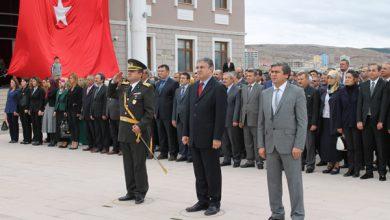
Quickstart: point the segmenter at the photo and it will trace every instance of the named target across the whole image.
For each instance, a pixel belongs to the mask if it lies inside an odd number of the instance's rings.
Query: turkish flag
[[[54,57],[58,56],[62,65],[62,76],[68,77],[71,73],[76,73],[79,77],[84,77],[89,74],[104,73],[106,77],[111,77],[119,71],[118,65],[114,51],[110,33],[108,0],[20,0],[20,6],[18,26],[14,52],[9,70],[9,74],[21,77],[30,77],[37,76],[41,78],[51,77],[51,66],[54,61]]]

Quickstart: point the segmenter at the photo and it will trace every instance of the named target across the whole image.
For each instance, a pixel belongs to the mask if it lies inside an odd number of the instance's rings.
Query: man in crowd
[[[227,61],[228,62],[224,63],[223,67],[222,71],[223,69],[223,73],[228,72],[236,70],[235,69],[234,63],[232,62],[230,56],[228,59],[227,57]]]
[[[238,80],[236,84],[238,87],[242,88],[243,85],[247,84],[247,83],[244,76],[244,72],[242,68],[240,67],[236,67],[235,69],[237,80]]]
[[[345,77],[346,73],[348,72],[350,63],[349,62],[347,59],[342,59],[340,62],[339,67],[340,67],[339,71],[340,77],[340,82],[343,86],[344,85]]]
[[[385,122],[386,114],[381,108],[381,104],[384,100],[384,92],[386,87],[386,83],[380,76],[381,66],[377,64],[371,64],[369,67],[369,80],[361,84],[358,97],[357,116],[357,128],[363,131],[363,143],[364,159],[366,167],[366,173],[359,178],[366,179],[373,178],[373,153],[376,148],[377,161],[378,163],[379,181],[386,181],[386,151],[384,139],[385,138],[383,130],[383,123]]]
[[[241,158],[241,149],[242,149],[240,137],[241,130],[239,127],[240,112],[241,104],[241,92],[240,88],[236,85],[234,85],[234,72],[228,72],[223,74],[223,82],[227,90],[227,106],[225,124],[225,129],[223,137],[222,149],[224,153],[224,159],[220,166],[227,166],[231,165],[231,159],[233,159],[233,167],[235,168],[240,166]]]
[[[307,168],[305,173],[313,173],[315,168],[316,150],[315,143],[316,145],[316,132],[318,128],[319,121],[319,117],[320,99],[319,91],[314,88],[310,86],[309,75],[304,72],[299,74],[297,79],[299,86],[301,86],[304,90],[306,98],[308,124],[307,131],[305,149],[303,153],[302,162],[302,169],[303,171],[305,164]]]
[[[157,124],[159,140],[160,150],[161,154],[157,157],[160,159],[168,159],[168,151],[169,153],[169,161],[175,161],[177,158],[178,149],[176,137],[176,133],[175,129],[172,125],[172,120],[173,98],[174,98],[176,89],[179,87],[179,83],[169,77],[169,73],[170,73],[168,65],[163,64],[158,67],[158,73],[160,80],[156,85],[156,89],[155,112],[155,116]]]
[[[263,86],[258,84],[255,82],[256,72],[253,70],[248,70],[246,73],[246,77],[247,85],[243,85],[242,89],[241,102],[241,107],[240,126],[244,131],[244,139],[246,155],[247,160],[245,164],[241,165],[241,168],[254,167],[256,164],[258,169],[264,169],[263,161],[257,153],[256,142],[257,144],[257,128],[258,118],[259,102],[259,98],[263,88]]]
[[[214,76],[217,80],[218,82],[222,83],[223,79],[223,72],[220,70],[215,70],[214,72]]]
[[[173,102],[172,121],[172,125],[176,128],[179,146],[179,153],[181,156],[176,160],[177,162],[186,161],[191,162],[192,160],[191,151],[187,144],[183,144],[182,140],[183,126],[183,122],[187,115],[189,110],[188,107],[189,89],[188,89],[190,81],[190,76],[188,72],[183,72],[180,76],[180,87],[176,89],[176,90]]]
[[[95,139],[96,139],[94,152],[109,153],[109,140],[106,132],[110,130],[108,128],[107,113],[107,87],[104,83],[105,77],[102,73],[95,74],[95,84],[96,88],[93,95],[91,105],[91,120],[93,120]]]
[[[120,103],[120,118],[118,140],[120,142],[123,155],[123,159],[127,194],[117,200],[124,201],[135,200],[135,204],[139,204],[143,203],[146,194],[149,188],[146,164],[147,149],[141,138],[147,142],[150,140],[150,127],[154,112],[154,93],[153,88],[150,84],[141,82],[142,73],[147,67],[139,61],[131,58],[128,62],[128,68],[127,81],[122,82],[122,74],[115,75],[109,85],[109,92],[117,91]]]
[[[119,125],[120,113],[119,108],[120,110],[118,93],[115,91],[109,90],[111,91],[107,91],[107,110],[106,110],[108,122],[109,122],[110,137],[111,137],[113,149],[107,154],[117,154],[121,153],[119,144],[118,139]]]
[[[87,87],[83,89],[82,106],[82,111],[81,115],[85,122],[86,126],[86,134],[88,143],[88,147],[82,150],[87,151],[91,151],[95,150],[96,142],[94,127],[94,123],[92,119],[91,110],[92,99],[96,88],[94,82],[94,76],[92,75],[88,75],[87,78]]]
[[[304,91],[300,88],[287,82],[288,77],[291,71],[290,67],[285,63],[272,64],[270,71],[273,87],[267,89],[262,92],[259,110],[258,137],[259,154],[263,159],[267,158],[267,177],[269,198],[272,214],[269,220],[278,220],[285,219],[285,213],[282,198],[283,191],[282,186],[282,171],[284,170],[287,180],[291,204],[291,215],[292,220],[303,220],[305,215],[304,206],[303,190],[301,166],[301,155],[304,149],[307,129],[307,122],[306,101]]]
[[[217,214],[220,210],[221,192],[222,179],[219,159],[220,155],[219,150],[221,146],[221,142],[224,129],[226,114],[227,101],[226,89],[222,84],[218,83],[213,76],[214,66],[213,61],[208,58],[203,58],[198,61],[196,67],[199,79],[197,82],[190,87],[189,94],[189,114],[184,122],[183,139],[182,137],[183,144],[189,144],[192,153],[194,170],[196,181],[196,189],[198,202],[191,207],[186,208],[186,212],[194,212],[206,210],[204,214],[208,216]]]

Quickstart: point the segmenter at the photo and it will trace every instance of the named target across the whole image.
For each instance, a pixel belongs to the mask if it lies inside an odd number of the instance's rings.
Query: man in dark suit
[[[224,84],[227,89],[227,106],[225,124],[225,129],[223,137],[222,145],[222,149],[224,153],[224,160],[221,164],[221,166],[226,166],[231,165],[231,160],[233,157],[233,167],[235,168],[240,166],[241,158],[242,140],[240,140],[240,136],[241,128],[239,128],[239,124],[241,103],[241,89],[236,85],[234,85],[235,72],[228,72],[223,74],[223,80]]]
[[[178,150],[177,142],[176,137],[176,132],[172,124],[172,116],[173,100],[176,90],[180,84],[169,77],[169,67],[164,64],[158,67],[158,72],[160,80],[156,85],[156,90],[155,94],[156,98],[155,103],[155,114],[158,130],[159,140],[159,144],[161,149],[161,153],[157,159],[164,159],[168,158],[168,150],[169,152],[169,161],[175,161],[177,156]]]
[[[243,85],[247,85],[248,83],[246,81],[244,74],[244,70],[240,67],[236,67],[235,69],[237,81],[236,84],[239,88],[242,88]]]
[[[308,125],[306,139],[305,149],[302,156],[302,168],[304,168],[305,164],[307,168],[305,173],[311,173],[315,170],[316,149],[315,145],[316,141],[316,132],[318,127],[319,117],[320,98],[319,91],[310,86],[309,75],[304,72],[298,74],[297,80],[299,85],[304,89],[306,98],[307,109]]]
[[[381,65],[371,64],[369,67],[369,80],[361,84],[358,98],[357,115],[357,128],[363,131],[363,141],[364,159],[366,167],[366,173],[360,179],[366,179],[373,178],[373,151],[376,149],[378,165],[379,179],[381,181],[386,181],[386,164],[385,147],[383,127],[383,123],[385,120],[386,112],[381,110],[381,104],[383,100],[386,83],[380,76]]]
[[[230,57],[228,58],[226,63],[224,63],[223,68],[223,73],[228,72],[235,71],[235,66],[233,62],[232,62]]]
[[[98,73],[95,77],[95,81],[96,87],[92,98],[91,109],[91,120],[93,120],[95,136],[96,139],[94,152],[108,153],[109,144],[108,143],[109,140],[106,132],[108,131],[108,124],[106,111],[107,101],[107,88],[104,84],[105,77],[102,73]]]
[[[172,120],[172,125],[176,128],[177,132],[178,142],[180,147],[179,150],[179,154],[182,156],[176,160],[177,162],[186,161],[191,162],[192,160],[191,152],[188,146],[182,143],[183,123],[184,118],[186,118],[189,110],[188,107],[188,101],[189,95],[188,90],[190,79],[190,75],[186,72],[180,74],[180,87],[176,89],[173,105]]]
[[[221,84],[217,82],[213,76],[214,65],[212,60],[208,58],[198,60],[196,69],[200,80],[189,88],[189,113],[184,122],[183,136],[182,140],[184,144],[189,144],[191,150],[196,181],[196,189],[198,202],[191,207],[186,208],[186,212],[193,212],[206,210],[205,215],[213,215],[219,212],[220,208],[222,179],[219,158],[220,154],[219,150],[224,129],[226,115],[227,99],[226,88]]]
[[[82,150],[87,151],[92,151],[95,145],[95,134],[94,129],[93,120],[91,120],[91,105],[93,96],[95,89],[94,80],[94,76],[88,74],[87,79],[87,87],[83,90],[82,105],[82,117],[86,124],[86,133],[87,135],[88,147]]]
[[[110,135],[112,142],[113,149],[107,154],[119,154],[120,152],[120,148],[118,140],[119,122],[120,117],[120,113],[119,109],[120,109],[119,103],[119,99],[118,95],[116,91],[113,91],[109,90],[111,91],[107,91],[107,107],[106,111],[109,124]]]
[[[139,61],[131,58],[128,62],[128,68],[127,81],[122,81],[122,73],[114,76],[109,85],[109,89],[110,93],[114,91],[118,93],[120,104],[120,118],[118,140],[120,142],[123,155],[124,168],[127,194],[117,200],[122,201],[126,201],[135,200],[135,204],[139,204],[143,203],[146,194],[149,188],[146,164],[147,149],[141,138],[146,141],[150,141],[150,127],[154,111],[154,96],[153,87],[147,83],[142,83],[141,79],[142,73],[147,67]]]

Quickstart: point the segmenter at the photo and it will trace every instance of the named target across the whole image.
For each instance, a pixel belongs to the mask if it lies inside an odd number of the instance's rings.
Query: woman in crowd
[[[56,118],[56,133],[57,133],[55,138],[59,148],[66,148],[68,145],[68,140],[64,138],[61,137],[61,132],[60,127],[63,121],[66,120],[67,114],[66,115],[67,107],[68,91],[66,88],[66,82],[64,79],[60,79],[59,82],[59,89],[57,90],[55,104],[55,110],[54,114]]]
[[[33,131],[33,140],[32,145],[36,146],[38,145],[42,145],[43,141],[42,132],[42,119],[44,112],[45,96],[45,92],[40,86],[39,78],[35,77],[30,80],[32,84],[32,90],[30,95],[30,99],[29,112],[31,116],[32,125]]]
[[[328,85],[327,90],[322,92],[321,97],[321,104],[320,113],[322,117],[321,123],[320,152],[321,160],[327,163],[327,169],[324,170],[323,173],[338,174],[340,171],[340,167],[339,163],[342,158],[341,153],[336,149],[337,139],[339,135],[337,131],[336,121],[337,119],[337,106],[339,91],[339,75],[337,71],[331,70],[327,76]]]
[[[10,82],[10,87],[7,94],[6,106],[5,107],[6,118],[5,118],[7,122],[9,127],[9,131],[11,139],[9,143],[17,143],[18,141],[19,136],[19,132],[18,115],[19,117],[18,111],[19,89],[18,90],[19,84],[16,78],[12,78]]]
[[[31,135],[32,137],[31,130],[31,118],[29,112],[29,108],[31,91],[29,85],[29,80],[25,79],[22,79],[21,82],[20,94],[18,112],[19,112],[20,120],[22,124],[23,134],[23,140],[20,144],[30,144],[31,142]]]
[[[352,176],[355,177],[359,177],[362,161],[362,156],[361,133],[356,127],[357,122],[356,121],[357,103],[359,91],[358,85],[359,79],[359,75],[357,71],[350,70],[346,73],[345,80],[345,86],[339,90],[339,100],[337,104],[337,128],[338,133],[343,134],[346,142],[348,163],[348,171],[343,175],[346,177]]]
[[[68,98],[67,111],[69,126],[71,132],[71,136],[72,142],[71,146],[72,147],[68,148],[73,150],[78,148],[79,140],[79,136],[80,132],[79,127],[79,120],[81,112],[82,102],[82,89],[78,84],[78,76],[74,73],[72,73],[69,78],[70,88],[68,94]]]
[[[48,137],[49,142],[50,142],[48,146],[53,148],[56,144],[56,137],[55,139],[56,131],[56,119],[54,114],[57,89],[57,84],[55,80],[53,79],[49,79],[45,81],[46,94],[45,92],[45,104],[46,102],[43,118],[43,124],[42,126],[43,132],[46,132]]]

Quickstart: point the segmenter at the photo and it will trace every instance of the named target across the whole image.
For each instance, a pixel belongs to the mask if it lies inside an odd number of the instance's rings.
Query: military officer
[[[146,165],[147,148],[141,140],[150,141],[150,128],[154,112],[154,95],[153,88],[150,84],[141,82],[142,73],[147,67],[140,61],[133,59],[128,59],[128,72],[126,80],[122,80],[122,73],[115,75],[109,84],[109,92],[117,91],[120,104],[120,117],[118,139],[120,143],[123,156],[124,168],[127,192],[125,196],[118,198],[119,201],[135,200],[135,204],[139,204],[143,203],[146,194],[148,190],[148,181]]]

